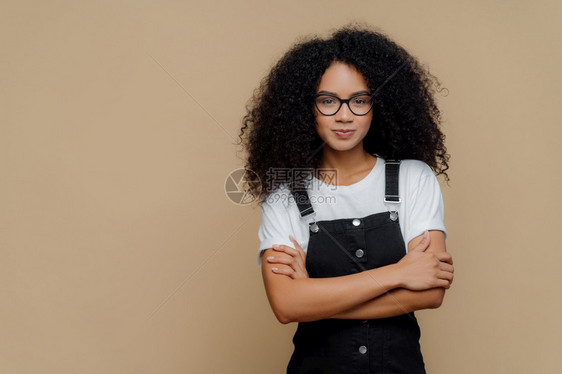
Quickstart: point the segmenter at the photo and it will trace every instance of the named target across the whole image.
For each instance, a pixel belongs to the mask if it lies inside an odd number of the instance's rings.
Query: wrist
[[[387,266],[386,267],[388,271],[390,280],[389,280],[391,288],[405,288],[405,283],[403,279],[400,265],[397,262],[396,264],[392,264]]]
[[[378,286],[385,292],[397,288],[403,287],[402,282],[399,276],[398,266],[395,264],[385,266],[370,270],[372,277],[376,282]]]

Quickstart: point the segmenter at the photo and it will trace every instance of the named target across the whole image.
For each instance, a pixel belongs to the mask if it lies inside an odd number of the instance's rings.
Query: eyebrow
[[[368,91],[366,90],[362,90],[360,91],[354,92],[350,94],[350,98],[351,97],[358,95],[363,94],[371,95],[372,94]],[[338,96],[339,95],[334,92],[322,90],[316,94],[323,94],[332,95],[338,97]]]

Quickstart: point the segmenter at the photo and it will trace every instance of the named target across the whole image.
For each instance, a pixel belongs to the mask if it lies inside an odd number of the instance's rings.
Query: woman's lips
[[[340,129],[338,130],[333,130],[334,133],[340,138],[345,139],[351,137],[355,131],[356,130],[346,129]]]

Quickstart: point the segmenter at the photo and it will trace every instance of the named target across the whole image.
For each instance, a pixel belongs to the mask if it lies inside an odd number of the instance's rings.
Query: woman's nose
[[[334,118],[338,121],[347,122],[353,119],[353,114],[350,109],[348,105],[348,103],[343,103],[339,110],[336,114],[336,118]]]

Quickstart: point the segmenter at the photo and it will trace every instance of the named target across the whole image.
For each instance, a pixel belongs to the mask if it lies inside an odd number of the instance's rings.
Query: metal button
[[[361,258],[364,256],[364,251],[361,249],[357,249],[355,252],[356,257]]]
[[[362,222],[358,219],[353,219],[352,223],[354,227],[355,226],[359,226],[361,223]]]
[[[365,354],[367,351],[367,347],[365,346],[361,346],[359,347],[359,351],[361,354]]]
[[[390,218],[392,221],[396,221],[398,218],[398,213],[399,212],[394,211],[390,212]]]
[[[316,222],[314,222],[310,224],[310,231],[314,233],[317,233],[319,230],[319,228]]]

